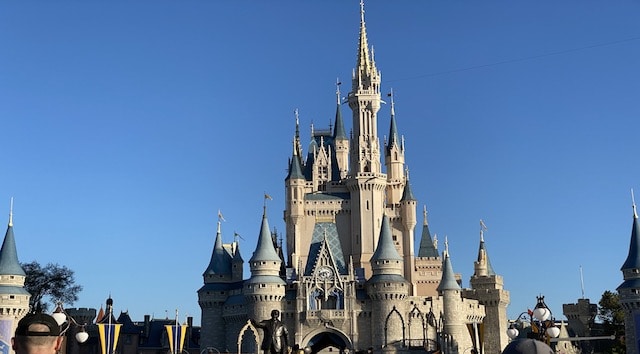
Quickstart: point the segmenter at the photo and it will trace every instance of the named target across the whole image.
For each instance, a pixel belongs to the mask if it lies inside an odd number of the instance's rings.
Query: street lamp
[[[56,308],[53,313],[52,316],[56,321],[60,327],[61,331],[60,335],[64,337],[66,331],[73,325],[81,328],[75,335],[75,339],[80,343],[86,342],[90,335],[86,332],[84,324],[80,325],[74,318],[65,311],[63,307],[61,302],[58,302]]]
[[[555,326],[554,319],[551,311],[544,301],[544,296],[537,296],[537,303],[533,311],[529,310],[520,314],[517,318],[515,322],[521,322],[523,318],[528,317],[531,327],[531,333],[528,334],[528,337],[548,343],[550,338],[557,338],[560,333],[560,329]],[[519,332],[513,323],[507,331],[507,336],[512,340],[518,337]]]

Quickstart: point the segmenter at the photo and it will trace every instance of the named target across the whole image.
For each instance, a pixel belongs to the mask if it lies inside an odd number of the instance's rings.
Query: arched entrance
[[[345,353],[347,349],[349,352],[353,352],[353,346],[351,340],[342,332],[333,328],[326,327],[311,332],[305,336],[300,344],[301,348],[305,350],[305,354],[318,353]]]

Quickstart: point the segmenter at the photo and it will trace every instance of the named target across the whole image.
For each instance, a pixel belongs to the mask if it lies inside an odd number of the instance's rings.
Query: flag
[[[108,324],[98,324],[99,334],[102,354],[111,354],[115,353],[115,349],[117,345],[120,329],[123,324]]]
[[[174,324],[172,325],[164,325],[167,331],[167,335],[169,340],[170,352],[173,353],[181,353],[183,349],[186,335],[187,324],[180,325]]]
[[[487,229],[486,225],[485,224],[481,218],[480,220],[480,224],[481,230],[486,231]]]
[[[264,196],[264,198],[269,200],[273,200],[273,199],[269,194],[265,193]]]
[[[221,212],[219,208],[218,212],[218,216],[217,214],[219,221],[225,221],[226,223],[226,221]]]

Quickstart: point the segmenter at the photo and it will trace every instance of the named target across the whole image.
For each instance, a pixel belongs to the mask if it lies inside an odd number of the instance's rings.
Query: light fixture
[[[61,302],[58,302],[56,308],[52,314],[52,316],[57,322],[61,329],[60,336],[64,336],[67,331],[72,325],[80,328],[78,332],[76,333],[75,338],[79,343],[85,343],[90,335],[86,332],[84,324],[82,325],[78,324],[76,320],[65,311],[63,307]]]
[[[514,322],[510,326],[506,333],[509,338],[513,340],[519,336],[519,332],[515,325],[516,322],[520,322],[528,320],[531,325],[531,332],[527,334],[529,338],[540,340],[548,343],[550,338],[557,338],[560,333],[560,329],[555,324],[551,311],[544,301],[544,296],[536,296],[537,302],[533,312],[531,309],[520,314]]]

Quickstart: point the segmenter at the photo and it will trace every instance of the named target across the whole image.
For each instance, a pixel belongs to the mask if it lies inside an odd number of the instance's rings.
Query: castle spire
[[[436,245],[436,241],[433,240],[431,236],[428,224],[427,215],[427,210],[426,205],[423,208],[423,225],[420,243],[420,246],[418,252],[418,257],[439,257],[438,251]]]
[[[266,203],[263,210],[262,222],[259,236],[257,245],[255,250],[250,260],[251,263],[262,261],[271,261],[280,262],[281,260],[276,251],[272,239],[266,214]],[[269,198],[265,198],[265,200]]]
[[[437,289],[440,292],[447,290],[461,290],[460,286],[456,280],[452,265],[450,259],[449,251],[448,246],[448,241],[445,237],[445,249],[443,253],[444,255],[442,274],[442,277],[439,285]]]
[[[8,227],[0,250],[0,275],[17,275],[24,276],[26,275],[19,263],[13,229],[13,198],[11,198],[11,202]]]
[[[621,268],[621,270],[630,269],[640,269],[640,221],[638,217],[633,190],[631,190],[632,203],[633,215],[633,220],[631,236],[629,251],[627,258]]]

